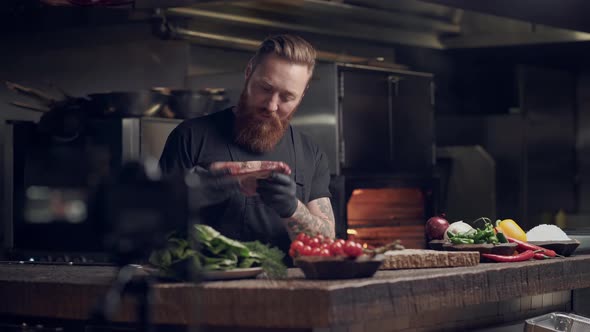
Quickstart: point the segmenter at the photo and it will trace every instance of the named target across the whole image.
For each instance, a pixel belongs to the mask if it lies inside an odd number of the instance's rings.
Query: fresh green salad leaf
[[[191,230],[191,239],[200,243],[204,246],[207,247],[211,246],[212,240],[221,235],[218,231],[209,226],[203,225],[195,225]]]
[[[286,276],[286,267],[282,261],[285,255],[281,250],[261,243],[257,241],[243,243],[224,236],[210,226],[199,224],[191,228],[188,236],[183,236],[179,233],[173,233],[168,236],[167,246],[163,249],[152,252],[149,260],[151,264],[159,268],[167,275],[181,279],[185,279],[190,275],[187,271],[191,269],[197,269],[209,271],[214,270],[227,270],[260,266],[270,278],[282,278]]]

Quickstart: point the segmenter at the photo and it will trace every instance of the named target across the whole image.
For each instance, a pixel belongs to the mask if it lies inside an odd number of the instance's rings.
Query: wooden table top
[[[324,327],[374,320],[393,315],[407,315],[448,307],[462,307],[477,304],[501,301],[519,297],[558,291],[590,287],[590,254],[567,258],[517,263],[490,263],[467,267],[380,271],[372,278],[344,280],[306,280],[299,269],[291,269],[287,280],[256,279],[197,283],[157,283],[154,288],[154,319],[157,324],[204,324],[214,326],[270,327],[297,328]],[[108,289],[116,272],[116,268],[103,266],[71,266],[2,264],[0,268],[0,314],[34,316],[85,320],[99,297]],[[134,321],[134,302],[127,298],[116,321]]]

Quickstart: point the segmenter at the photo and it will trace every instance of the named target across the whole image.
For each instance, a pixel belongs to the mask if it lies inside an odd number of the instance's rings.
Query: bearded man
[[[205,208],[202,214],[203,222],[212,226],[228,237],[243,241],[257,240],[276,246],[287,252],[292,239],[302,232],[335,238],[335,225],[328,186],[330,179],[327,157],[309,137],[301,133],[289,124],[301,101],[313,74],[316,52],[307,41],[295,35],[280,35],[267,38],[262,43],[257,52],[249,62],[245,71],[245,84],[237,106],[203,117],[185,120],[169,136],[159,163],[165,174],[197,167],[207,168],[219,162],[276,161],[286,163],[291,170],[291,174],[274,173],[269,177],[258,181],[255,195],[234,194],[220,203]]]

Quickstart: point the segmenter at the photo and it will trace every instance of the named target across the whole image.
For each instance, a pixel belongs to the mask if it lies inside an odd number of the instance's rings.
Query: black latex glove
[[[234,177],[227,176],[230,170],[226,169],[211,171],[199,166],[197,166],[189,171],[185,179],[187,185],[189,189],[190,201],[192,207],[201,208],[219,203],[227,199],[232,195],[239,192],[239,181]]]
[[[288,175],[280,173],[273,173],[269,178],[258,180],[257,186],[258,184],[257,192],[265,204],[275,210],[281,218],[287,218],[292,216],[297,209],[298,201],[296,197],[296,184]]]

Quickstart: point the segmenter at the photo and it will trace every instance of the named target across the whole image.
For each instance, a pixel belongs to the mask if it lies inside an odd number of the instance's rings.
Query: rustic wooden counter
[[[568,258],[518,263],[494,263],[462,268],[444,268],[413,270],[379,271],[373,278],[333,281],[306,281],[298,269],[289,270],[289,280],[271,280],[259,279],[209,282],[200,284],[186,283],[160,283],[155,286],[155,322],[163,324],[202,324],[211,326],[272,327],[299,329],[331,327],[432,311],[442,308],[458,308],[538,294],[590,287],[590,254]],[[15,315],[84,320],[97,300],[109,286],[115,273],[113,267],[29,265],[0,265],[0,315]],[[133,302],[127,300],[117,321],[134,321]]]

